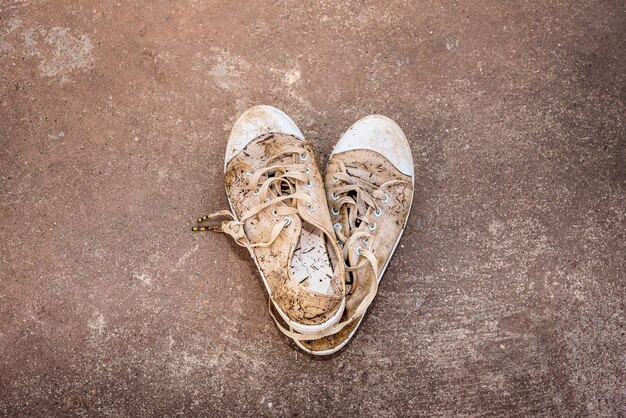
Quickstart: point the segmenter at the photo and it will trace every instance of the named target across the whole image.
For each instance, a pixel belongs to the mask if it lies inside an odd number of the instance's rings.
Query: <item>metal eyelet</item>
[[[311,171],[310,167],[306,167],[305,172],[306,174],[310,174],[311,172]]]
[[[309,204],[307,204],[306,207],[308,210],[312,212],[316,210],[316,207],[313,206]]]
[[[359,245],[356,249],[356,254],[357,256],[361,256],[362,247],[360,246]]]
[[[368,226],[369,230],[373,231],[377,228],[377,224],[375,222],[374,224],[369,226],[369,228]]]
[[[252,177],[253,175],[253,173],[251,172],[245,172],[245,175],[249,177]]]
[[[331,214],[335,216],[339,215],[340,212],[334,209],[336,208],[332,207],[331,210]]]
[[[309,160],[308,159],[308,155],[307,155],[303,153],[302,152],[299,156],[300,160],[305,161]]]
[[[284,219],[286,222],[285,226],[289,226],[292,222],[292,219],[289,217],[285,217]]]
[[[304,187],[309,188],[313,187],[312,186],[312,184],[310,180],[308,182],[304,184]]]
[[[380,217],[382,214],[382,209],[380,208],[376,210],[373,213],[375,217]]]
[[[389,201],[389,195],[387,194],[385,194],[385,197],[380,201],[384,203],[385,203]]]
[[[332,201],[337,201],[339,198],[340,197],[333,192],[332,191],[330,197]]]
[[[362,241],[362,242],[364,245],[368,245],[369,243],[369,239],[367,239],[363,238]]]
[[[333,175],[332,180],[333,183],[336,183],[340,180],[336,177],[334,176]]]
[[[252,193],[254,194],[252,195],[258,196],[260,192],[260,187],[257,187],[256,191]]]
[[[342,229],[342,225],[339,223],[335,223],[333,226],[333,228],[337,230],[341,230]]]
[[[276,211],[276,209],[272,209],[272,215],[275,217],[279,216],[278,215]]]

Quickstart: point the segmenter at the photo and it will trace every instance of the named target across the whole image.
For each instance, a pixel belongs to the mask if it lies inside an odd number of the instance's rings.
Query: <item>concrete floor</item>
[[[626,256],[626,7],[621,0],[559,1],[294,1],[137,1],[1,0],[0,5],[0,416],[322,416],[332,412],[338,416],[626,416],[625,260]],[[195,235],[189,229],[197,215],[227,207],[221,174],[226,136],[236,116],[250,105],[268,103],[287,111],[316,146],[322,163],[341,133],[358,118],[375,111],[396,119],[410,138],[416,167],[417,191],[408,228],[364,324],[346,350],[322,361],[302,353],[277,330],[268,314],[266,295],[250,256],[223,234]]]

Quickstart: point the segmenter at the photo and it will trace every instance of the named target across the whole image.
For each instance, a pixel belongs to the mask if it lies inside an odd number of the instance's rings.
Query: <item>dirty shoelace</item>
[[[318,339],[335,334],[353,322],[361,318],[377,294],[379,270],[378,261],[374,253],[374,239],[372,232],[377,229],[376,219],[383,215],[383,210],[379,203],[386,203],[391,199],[385,191],[388,187],[399,184],[409,184],[403,180],[391,180],[377,186],[360,178],[368,176],[366,171],[351,167],[349,174],[344,162],[337,160],[331,160],[328,164],[336,164],[339,169],[332,179],[333,183],[339,184],[330,195],[331,207],[331,213],[335,216],[342,214],[342,221],[333,225],[338,238],[338,243],[342,249],[344,261],[347,270],[353,272],[362,268],[369,262],[374,274],[361,274],[358,279],[367,281],[363,285],[366,293],[362,300],[354,298],[347,300],[345,309],[347,318],[330,327],[318,332],[304,334],[285,329],[279,322],[272,312],[272,316],[283,333],[291,337],[302,341]],[[353,260],[357,260],[353,265]]]
[[[264,168],[258,169],[255,173],[247,172],[249,190],[254,190],[253,195],[257,195],[262,203],[253,206],[242,213],[238,220],[233,212],[222,210],[202,217],[198,219],[199,226],[192,227],[192,231],[209,231],[222,232],[232,236],[237,244],[251,250],[256,247],[270,247],[278,237],[283,229],[291,224],[292,220],[291,216],[299,213],[296,203],[297,199],[307,202],[307,206],[311,211],[312,199],[308,193],[296,189],[297,181],[310,186],[310,181],[308,177],[311,169],[305,166],[308,158],[304,148],[299,146],[290,146],[268,159]],[[244,230],[244,222],[270,207],[274,216],[283,218],[272,227],[269,241],[253,243],[249,242]],[[204,225],[204,221],[215,221],[220,218],[231,218],[215,225]]]
[[[312,197],[307,193],[296,190],[296,182],[310,184],[307,176],[310,172],[305,163],[307,157],[303,148],[294,145],[268,159],[266,166],[253,173],[245,173],[249,179],[248,186],[262,202],[243,212],[239,219],[230,211],[224,210],[198,218],[200,226],[192,227],[193,231],[211,231],[222,232],[232,236],[238,245],[245,247],[251,251],[256,247],[268,247],[277,239],[281,231],[292,222],[290,215],[299,214],[295,200],[300,199],[307,202],[307,209],[312,210]],[[335,334],[356,320],[360,319],[376,296],[378,288],[378,263],[373,250],[373,236],[370,231],[374,231],[377,227],[375,218],[382,216],[382,209],[378,202],[386,203],[390,198],[384,191],[388,186],[407,182],[400,180],[392,180],[377,186],[356,176],[357,170],[350,174],[341,161],[331,160],[328,164],[338,164],[339,168],[333,179],[333,183],[341,183],[330,196],[331,202],[335,202],[331,209],[332,215],[339,215],[343,206],[347,206],[342,217],[346,228],[339,221],[333,225],[338,237],[338,243],[343,247],[342,254],[347,271],[355,271],[363,267],[369,262],[374,274],[361,275],[369,282],[362,285],[367,289],[365,297],[361,300],[350,300],[346,302],[346,310],[347,318],[321,331],[306,333],[296,332],[283,326],[274,314],[270,302],[270,312],[280,330],[289,337],[300,340],[314,340]],[[282,220],[273,226],[268,242],[250,243],[244,231],[244,222],[270,206],[274,216],[285,216]],[[203,222],[225,217],[231,219],[218,225],[202,225]],[[359,261],[353,266],[350,255],[352,252]],[[285,161],[274,165],[268,164],[281,159]],[[291,164],[283,163],[290,158]]]
[[[374,242],[372,232],[379,228],[376,219],[383,215],[383,210],[379,203],[385,203],[389,202],[389,196],[385,191],[389,186],[408,183],[402,180],[390,180],[378,186],[362,179],[359,174],[367,175],[367,172],[360,173],[358,169],[351,167],[351,175],[342,161],[332,159],[328,164],[336,164],[339,169],[332,178],[332,182],[340,185],[336,186],[330,197],[332,215],[337,216],[341,215],[341,220],[333,225],[340,245],[343,249],[343,255],[348,271],[356,271],[369,261],[374,268],[377,278],[378,272],[372,260]],[[349,255],[353,251],[360,262],[352,267]],[[344,205],[346,209],[342,212]]]

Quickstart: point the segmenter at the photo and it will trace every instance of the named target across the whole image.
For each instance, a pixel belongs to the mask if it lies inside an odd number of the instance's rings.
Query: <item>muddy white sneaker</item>
[[[224,171],[227,195],[232,212],[222,211],[198,219],[200,225],[192,229],[200,231],[209,230],[225,232],[233,237],[238,244],[248,249],[259,269],[273,308],[288,327],[280,328],[296,335],[321,335],[324,330],[337,322],[343,314],[345,303],[345,268],[327,208],[323,183],[312,147],[292,120],[281,111],[270,106],[256,106],[246,111],[233,126],[227,145]],[[214,221],[220,217],[231,218],[218,225],[205,225],[205,221]]]
[[[414,186],[414,172],[410,146],[400,127],[388,117],[372,115],[359,120],[343,135],[334,148],[325,172],[325,185],[328,198],[329,209],[347,268],[346,306],[340,322],[325,331],[326,335],[335,329],[335,334],[314,340],[293,338],[296,344],[309,353],[320,355],[331,354],[342,348],[351,338],[360,324],[367,309],[376,295],[379,283],[406,225],[412,202]]]

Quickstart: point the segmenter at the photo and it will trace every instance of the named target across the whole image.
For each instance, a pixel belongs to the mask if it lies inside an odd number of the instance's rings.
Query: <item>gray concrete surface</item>
[[[625,416],[626,121],[625,117],[626,7],[622,1],[343,1],[135,1],[1,0],[0,9],[0,416],[449,416]],[[411,140],[418,186],[409,226],[364,324],[347,349],[323,361],[304,354],[278,332],[267,312],[267,299],[252,261],[224,235],[194,235],[188,230],[197,215],[227,207],[221,175],[225,140],[237,113],[263,102],[286,110],[316,144],[323,163],[338,136],[357,118],[376,111],[396,119]]]

